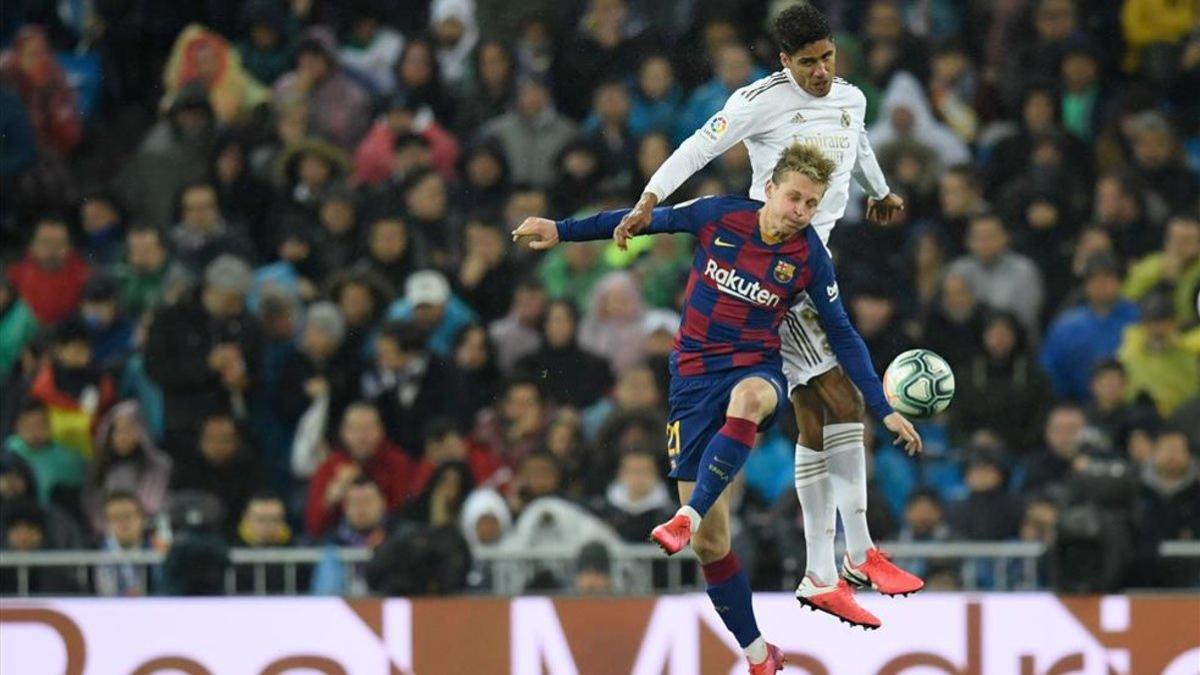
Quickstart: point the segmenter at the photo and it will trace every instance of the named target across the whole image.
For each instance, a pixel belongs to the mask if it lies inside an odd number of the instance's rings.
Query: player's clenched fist
[[[619,249],[623,251],[627,249],[627,242],[629,238],[640,234],[648,228],[652,220],[652,212],[657,203],[657,197],[651,193],[644,193],[636,205],[621,220],[613,233],[614,240]]]
[[[556,222],[547,218],[529,217],[524,220],[519,227],[512,232],[512,241],[517,242],[527,239],[529,247],[533,250],[546,250],[558,243],[559,239]]]
[[[902,197],[892,193],[879,200],[872,199],[868,199],[867,219],[873,222],[882,225],[890,225],[896,220],[899,212],[904,210],[905,206]]]

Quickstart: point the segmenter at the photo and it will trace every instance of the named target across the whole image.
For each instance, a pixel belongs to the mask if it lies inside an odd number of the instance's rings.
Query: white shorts
[[[833,369],[838,363],[821,323],[816,307],[805,292],[786,314],[780,330],[783,372],[787,381],[789,397],[796,387],[807,384],[812,379]]]

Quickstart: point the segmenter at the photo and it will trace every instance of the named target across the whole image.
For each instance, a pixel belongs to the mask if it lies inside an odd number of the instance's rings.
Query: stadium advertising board
[[[0,607],[0,672],[26,675],[133,674],[277,674],[293,672],[365,675],[480,673],[686,675],[743,673],[745,665],[704,595],[682,595],[657,599],[481,598],[346,601],[335,598],[250,599],[4,600]],[[789,653],[789,673],[815,675],[850,674],[1063,675],[1069,673],[1135,675],[1196,675],[1200,670],[1200,595],[1060,598],[1047,594],[928,594],[900,601],[865,595],[862,604],[885,620],[884,629],[869,633],[847,628],[823,616],[802,611],[790,596],[761,594],[754,599],[763,632]]]

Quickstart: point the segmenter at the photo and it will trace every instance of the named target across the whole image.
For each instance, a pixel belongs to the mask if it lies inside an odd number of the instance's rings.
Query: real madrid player
[[[753,173],[749,196],[762,201],[764,187],[782,150],[795,142],[818,148],[836,164],[828,190],[811,222],[822,243],[827,244],[830,231],[846,210],[851,176],[869,195],[867,218],[886,225],[904,205],[900,197],[891,193],[868,140],[864,124],[866,102],[861,90],[834,75],[836,49],[825,16],[804,2],[781,12],[773,26],[780,49],[781,70],[733,93],[724,106],[671,155],[649,181],[640,200],[614,231],[614,239],[623,249],[628,238],[646,230],[655,207],[698,170],[739,141],[748,147]],[[800,434],[795,451],[795,485],[802,506],[807,550],[806,573],[795,594],[802,603],[832,614],[855,625],[878,626],[880,621],[856,603],[847,581],[857,586],[870,585],[889,596],[920,591],[924,582],[894,565],[872,542],[866,520],[866,479],[862,396],[838,364],[810,295],[793,305],[781,329],[783,366]],[[842,516],[847,552],[839,580],[833,546],[837,511]],[[837,282],[817,291],[830,301],[839,298]],[[910,454],[920,450],[919,444],[908,444]]]
[[[683,507],[668,521],[654,528],[650,536],[671,555],[690,543],[700,561],[714,608],[747,655],[752,675],[775,673],[783,668],[783,652],[763,640],[755,621],[748,578],[730,547],[728,487],[743,465],[760,429],[767,427],[785,403],[779,330],[796,296],[807,289],[814,294],[814,307],[825,322],[833,349],[864,394],[873,414],[911,444],[921,441],[909,422],[890,408],[866,347],[837,298],[814,292],[835,284],[832,265],[822,241],[809,225],[836,165],[814,148],[797,144],[784,150],[765,185],[766,203],[738,196],[711,197],[652,211],[649,233],[692,232],[697,240],[687,286],[685,306],[670,361],[670,459]],[[557,221],[529,217],[514,232],[514,239],[532,237],[531,248],[546,249],[561,240],[576,241],[610,238],[627,211],[607,211],[588,218]]]

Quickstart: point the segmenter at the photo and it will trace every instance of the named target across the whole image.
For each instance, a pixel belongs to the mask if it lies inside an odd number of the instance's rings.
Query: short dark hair
[[[106,508],[108,504],[117,501],[130,501],[136,504],[140,512],[144,511],[141,500],[133,491],[121,489],[116,489],[108,492],[104,497],[103,504]]]
[[[126,231],[126,237],[134,235],[142,235],[149,234],[155,236],[161,245],[166,246],[166,239],[162,230],[156,226],[145,224],[134,224]]]
[[[419,145],[427,149],[430,149],[430,142],[423,136],[410,132],[408,133],[397,134],[393,142],[393,151],[398,151],[411,145]]]
[[[283,501],[280,495],[270,488],[262,488],[252,493],[247,502],[248,505],[250,502],[269,501]]]
[[[506,396],[509,391],[518,387],[527,386],[532,387],[537,393],[540,401],[543,397],[542,387],[540,382],[532,376],[527,374],[517,374],[507,380],[504,385],[503,390]]]
[[[985,210],[970,215],[968,218],[968,229],[977,222],[986,221],[993,221],[999,224],[1002,230],[1008,233],[1009,229],[1008,225],[1004,221],[1000,214],[995,211],[989,210]]]
[[[1121,362],[1113,358],[1100,360],[1093,368],[1092,373],[1092,378],[1094,379],[1105,373],[1112,372],[1118,373],[1124,377],[1127,373],[1126,369]]]
[[[24,524],[35,527],[44,533],[46,529],[46,514],[42,507],[33,498],[23,498],[8,507],[6,515],[3,520],[3,527],[5,533],[18,524]]]
[[[59,208],[51,208],[41,213],[36,219],[32,229],[31,236],[39,229],[46,227],[61,227],[70,230],[72,220],[70,215]]]
[[[537,291],[546,291],[545,283],[535,274],[528,274],[519,278],[514,286],[518,289]]]
[[[382,329],[379,335],[379,339],[386,339],[394,342],[397,348],[404,352],[416,352],[425,350],[426,335],[414,322],[402,320],[396,320],[386,324]]]
[[[369,475],[361,474],[352,480],[349,487],[351,488],[360,487],[374,487],[383,497],[383,488],[373,479]]]
[[[972,165],[965,163],[961,163],[952,165],[945,170],[943,175],[954,175],[960,177],[967,182],[969,187],[977,190],[982,187],[982,181],[978,171]]]
[[[935,489],[928,487],[916,488],[909,496],[906,501],[906,506],[910,506],[918,501],[927,500],[933,502],[938,508],[942,508],[942,501],[939,495]]]
[[[461,435],[461,431],[457,422],[453,419],[449,417],[437,417],[426,423],[423,429],[423,439],[425,443],[435,442],[439,442],[451,434],[457,434]]]
[[[18,417],[33,413],[47,414],[48,412],[46,405],[40,400],[29,396],[21,405],[18,412]]]
[[[643,446],[635,446],[625,450],[620,454],[619,463],[623,463],[628,458],[644,458],[655,464],[658,462],[658,453],[651,449]]]
[[[90,339],[86,326],[80,319],[72,317],[61,322],[58,326],[53,329],[53,344],[56,346],[64,346],[71,343],[80,342],[90,343]]]
[[[774,21],[774,33],[781,51],[790,55],[811,43],[831,37],[831,30],[827,19],[821,11],[806,1],[783,10]]]

